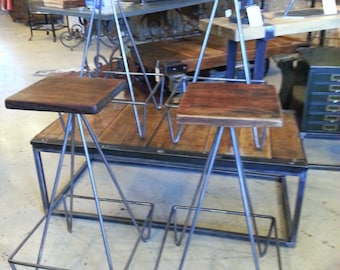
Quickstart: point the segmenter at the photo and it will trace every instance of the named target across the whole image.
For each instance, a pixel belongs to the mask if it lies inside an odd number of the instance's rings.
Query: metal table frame
[[[265,161],[254,158],[243,158],[243,164],[246,175],[250,175],[265,181],[276,181],[280,183],[282,191],[283,208],[285,220],[285,229],[287,236],[280,239],[280,245],[288,247],[295,247],[296,243],[304,195],[308,166],[306,162],[301,162],[293,164],[280,161],[274,159]],[[205,163],[207,156],[195,153],[163,152],[150,149],[128,148],[103,145],[102,149],[109,162],[133,166],[148,166],[151,168],[164,168],[194,171],[201,171]],[[32,144],[43,208],[46,212],[50,203],[48,187],[48,180],[45,175],[42,153],[59,153],[61,148],[59,144],[49,143],[33,140]],[[235,175],[235,159],[231,156],[218,156],[213,167],[213,173],[230,174]],[[291,205],[289,196],[287,178],[289,176],[297,177],[297,190],[294,205]],[[70,186],[71,180],[77,181],[82,172],[87,169],[87,165],[83,164],[74,175],[74,179],[70,179],[62,188],[59,194],[56,198],[57,202],[61,202],[62,195],[69,190]],[[236,235],[226,231],[215,232],[205,228],[197,228],[195,232],[202,233],[216,234],[227,237],[245,238],[245,235]],[[166,220],[153,220],[152,226],[156,228],[165,228]],[[100,160],[95,150],[90,147],[89,154],[92,161],[98,161]],[[92,219],[96,217],[82,213],[74,213],[75,216]],[[105,217],[106,220],[126,223],[124,219],[119,218]],[[76,146],[74,150],[76,154],[82,155],[84,150]],[[54,214],[58,214],[63,215],[63,212],[54,211]],[[294,209],[293,214],[290,209]]]

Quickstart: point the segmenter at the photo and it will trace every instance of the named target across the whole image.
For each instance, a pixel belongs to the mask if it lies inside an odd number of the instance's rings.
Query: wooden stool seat
[[[215,83],[193,83],[188,85],[187,89],[183,97],[181,98],[176,118],[176,122],[180,124],[212,125],[216,126],[233,127],[250,127],[283,126],[282,115],[279,98],[273,86],[264,84],[237,84]]]
[[[83,114],[96,114],[102,109],[119,93],[125,88],[126,84],[125,80],[111,80],[94,78],[66,77],[46,77],[10,97],[5,100],[6,108],[13,109],[43,111],[61,112]]]

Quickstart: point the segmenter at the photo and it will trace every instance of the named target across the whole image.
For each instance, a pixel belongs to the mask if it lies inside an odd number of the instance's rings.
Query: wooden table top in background
[[[244,24],[242,29],[244,38],[246,40],[253,40],[266,38],[266,28],[271,27],[274,32],[274,36],[280,36],[291,35],[310,32],[340,28],[340,13],[333,15],[319,15],[319,9],[315,9],[311,8],[311,9],[298,10],[302,14],[309,13],[304,11],[310,11],[311,14],[316,14],[318,15],[299,16],[298,11],[291,13],[295,16],[288,16],[284,17],[278,12],[263,13],[264,21],[264,26],[251,26]],[[210,33],[221,36],[228,40],[236,41],[240,41],[239,38],[238,28],[236,23],[231,23],[227,17],[219,17],[214,19]],[[199,21],[199,28],[205,32],[207,29],[209,19],[203,19]],[[337,10],[340,10],[339,6]]]

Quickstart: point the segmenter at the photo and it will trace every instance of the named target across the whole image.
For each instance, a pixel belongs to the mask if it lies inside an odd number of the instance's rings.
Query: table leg
[[[226,60],[226,78],[230,78],[231,79],[235,78],[235,72],[237,57],[237,43],[234,41],[230,40],[228,41],[227,56],[228,56]]]
[[[261,39],[256,41],[256,50],[254,62],[254,66],[253,79],[256,80],[263,80],[265,73],[266,60],[266,56],[267,40],[263,39]]]

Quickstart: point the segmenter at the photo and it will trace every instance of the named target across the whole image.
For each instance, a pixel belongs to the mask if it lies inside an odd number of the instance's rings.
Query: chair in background
[[[39,7],[44,6],[44,4],[43,0],[26,0],[27,2],[28,26],[29,24],[31,35],[29,39],[31,41],[33,37],[33,31],[46,31],[47,36],[51,31],[53,35],[53,41],[56,42],[56,31],[61,29],[65,27],[65,25],[57,22],[57,18],[58,19],[55,15],[42,12],[41,13],[38,9]]]

